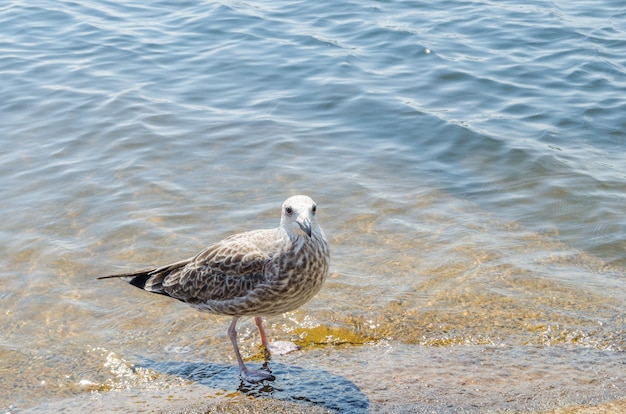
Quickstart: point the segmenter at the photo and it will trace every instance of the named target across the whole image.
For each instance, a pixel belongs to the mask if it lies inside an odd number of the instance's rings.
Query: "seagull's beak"
[[[296,221],[302,231],[310,238],[312,233],[311,228],[311,222],[309,218],[298,218]]]

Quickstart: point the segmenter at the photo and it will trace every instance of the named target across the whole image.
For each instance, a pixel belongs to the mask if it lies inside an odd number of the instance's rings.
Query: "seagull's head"
[[[289,198],[282,204],[281,226],[291,235],[296,235],[308,237],[317,232],[319,228],[316,216],[317,208],[316,204],[310,197],[303,195],[297,195]]]

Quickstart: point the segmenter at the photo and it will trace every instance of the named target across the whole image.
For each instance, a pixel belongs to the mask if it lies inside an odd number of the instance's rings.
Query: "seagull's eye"
[[[313,204],[312,208],[312,212],[314,216],[315,214],[317,209],[315,204],[314,206]]]
[[[293,209],[290,207],[286,207],[285,209],[285,213],[290,216],[293,214]]]

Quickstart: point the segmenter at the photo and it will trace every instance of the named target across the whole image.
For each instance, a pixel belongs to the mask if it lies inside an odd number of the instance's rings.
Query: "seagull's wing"
[[[98,279],[119,278],[137,287],[151,292],[165,295],[193,305],[202,302],[226,300],[244,296],[267,280],[268,273],[275,268],[270,265],[276,253],[275,248],[276,230],[258,230],[234,235],[208,247],[193,258],[187,259],[161,267],[101,277]]]
[[[227,300],[239,297],[243,297],[260,285],[266,282],[269,271],[273,268],[270,264],[274,255],[272,239],[273,231],[269,230],[260,230],[232,236],[207,248],[192,259],[181,269],[166,275],[157,282],[161,284],[161,290],[167,295],[190,304]]]

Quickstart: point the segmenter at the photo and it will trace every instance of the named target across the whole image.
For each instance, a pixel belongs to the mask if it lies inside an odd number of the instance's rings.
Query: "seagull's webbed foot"
[[[285,355],[300,349],[300,347],[293,343],[289,341],[274,341],[269,343],[269,349],[266,349],[266,353],[272,355]]]
[[[270,372],[263,370],[256,370],[250,369],[244,366],[240,373],[241,378],[245,381],[249,383],[257,383],[263,381],[272,381],[276,379]]]

